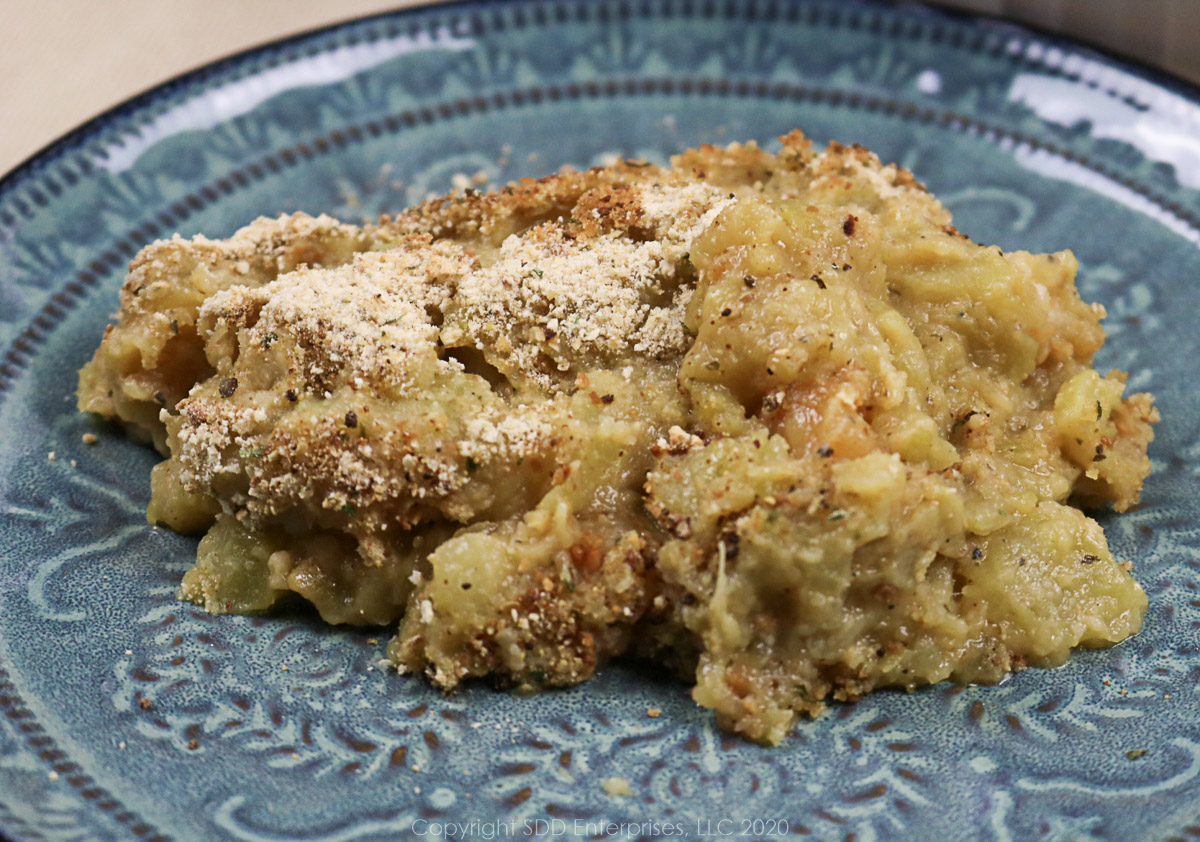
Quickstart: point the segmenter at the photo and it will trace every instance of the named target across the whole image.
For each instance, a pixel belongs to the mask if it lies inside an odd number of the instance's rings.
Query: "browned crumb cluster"
[[[819,714],[825,698],[853,699],[877,686],[991,680],[1027,664],[1058,664],[1074,646],[1109,645],[1138,630],[1146,597],[1108,550],[1100,527],[1069,502],[1128,506],[1137,500],[1156,414],[1149,395],[1124,396],[1124,376],[1089,367],[1103,340],[1102,309],[1078,300],[1071,254],[1006,253],[970,242],[910,173],[837,143],[818,155],[797,131],[774,156],[752,144],[694,149],[663,168],[636,161],[434,200],[364,228],[300,214],[252,223],[227,240],[160,240],[138,254],[121,291],[121,315],[80,377],[80,408],[119,419],[169,457],[153,470],[150,520],[205,533],[181,594],[215,612],[264,611],[289,594],[309,600],[330,623],[400,624],[389,657],[448,689],[475,675],[530,688],[583,681],[606,659],[628,652],[659,660],[696,682],[694,696],[727,727],[771,743],[784,737],[799,713]]]

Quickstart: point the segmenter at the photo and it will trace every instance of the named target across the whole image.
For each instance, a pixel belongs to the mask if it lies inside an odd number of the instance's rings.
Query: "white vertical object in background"
[[[1200,0],[933,0],[940,5],[997,16],[1080,40],[1182,76],[1200,84]]]

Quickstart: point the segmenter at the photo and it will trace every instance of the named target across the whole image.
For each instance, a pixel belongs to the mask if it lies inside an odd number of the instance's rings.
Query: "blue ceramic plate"
[[[1077,47],[1014,28],[915,8],[855,3],[730,0],[544,2],[449,5],[355,22],[252,51],[162,86],[89,124],[0,181],[0,796],[0,829],[14,840],[208,840],[362,842],[408,838],[804,837],[819,840],[1161,840],[1200,837],[1200,521],[1196,502],[1200,393],[1192,381],[1200,347],[1200,108],[1195,91]],[[796,126],[817,138],[860,142],[913,170],[954,210],[961,230],[1005,248],[1075,249],[1084,296],[1107,306],[1110,341],[1099,364],[1131,370],[1134,388],[1153,390],[1163,413],[1142,508],[1104,521],[1115,553],[1134,562],[1151,601],[1143,633],[1113,650],[1080,653],[1058,671],[1028,670],[998,687],[935,686],[912,694],[881,692],[805,725],[773,751],[721,735],[681,685],[617,665],[581,687],[528,699],[474,687],[452,699],[378,667],[386,634],[324,628],[306,615],[213,618],[173,600],[174,585],[194,554],[194,541],[145,524],[151,452],[74,411],[75,372],[97,345],[128,260],[143,243],[175,232],[224,236],[255,216],[301,209],[361,220],[450,188],[453,174],[482,172],[491,182],[603,162],[615,152],[658,160],[697,143],[773,137]],[[631,782],[632,797],[610,796],[600,782],[615,775]]]

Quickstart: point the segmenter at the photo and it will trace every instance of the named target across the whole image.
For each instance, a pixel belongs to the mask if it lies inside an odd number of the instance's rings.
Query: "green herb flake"
[[[255,459],[260,458],[264,455],[265,451],[262,446],[255,446],[247,448],[243,448],[239,450],[239,457],[243,459]]]
[[[340,511],[344,513],[352,515],[356,513],[357,509],[356,506],[350,503],[345,503],[340,507]]]
[[[1148,749],[1142,748],[1131,750],[1124,752],[1128,760],[1137,760],[1148,754]]]
[[[531,268],[531,273],[535,275],[540,279],[544,277],[543,271],[539,268]]]

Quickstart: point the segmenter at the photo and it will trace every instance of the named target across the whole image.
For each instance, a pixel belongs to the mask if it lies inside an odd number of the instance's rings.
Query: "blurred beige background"
[[[414,0],[67,0],[0,0],[0,173],[4,173],[49,142],[107,108],[181,72],[260,43],[337,21],[413,4]],[[941,0],[941,4],[1004,16],[1068,34],[1152,63],[1200,83],[1200,0]]]

